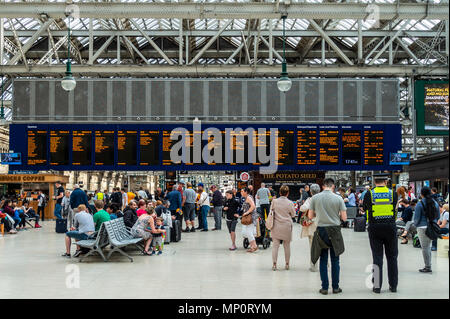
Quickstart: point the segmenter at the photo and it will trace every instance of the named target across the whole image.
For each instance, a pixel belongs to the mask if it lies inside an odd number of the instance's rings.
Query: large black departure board
[[[159,131],[155,130],[153,131],[147,130],[149,131],[140,131],[140,165],[149,166],[155,166],[159,165]]]
[[[149,170],[231,170],[248,171],[270,166],[280,170],[398,170],[398,166],[394,166],[389,163],[390,154],[401,150],[401,126],[397,124],[279,124],[275,128],[269,124],[260,124],[249,127],[232,127],[226,124],[204,124],[193,134],[193,126],[188,124],[172,125],[144,124],[99,124],[95,126],[87,124],[54,125],[50,124],[10,124],[10,149],[22,155],[22,164],[13,166],[13,170]],[[177,135],[174,141],[170,139],[171,134]],[[273,145],[276,139],[278,148]]]
[[[316,165],[317,159],[317,130],[311,129],[299,129],[297,132],[297,165]]]
[[[345,130],[345,128],[342,132],[342,157],[343,163],[341,164],[348,165],[361,165],[361,130]]]
[[[111,130],[107,130],[103,131],[97,130],[95,133],[95,165],[102,166],[114,166],[114,136],[115,132]]]
[[[381,130],[364,130],[364,164],[372,166],[379,165],[383,165],[384,159],[384,140],[383,136],[384,132]]]
[[[69,148],[70,130],[50,130],[50,165],[69,165]]]
[[[92,131],[88,130],[84,131],[79,131],[77,130],[72,132],[72,165],[81,166],[88,166],[92,164]]]
[[[28,165],[47,165],[47,130],[29,130],[27,136],[28,134],[28,146],[27,153],[28,159],[27,161]]]
[[[320,146],[319,151],[320,155],[320,165],[339,165],[339,130],[335,129],[328,130],[319,130],[319,140]]]
[[[123,166],[126,165],[137,165],[137,130],[119,130],[117,133],[117,142],[118,158],[117,165]]]

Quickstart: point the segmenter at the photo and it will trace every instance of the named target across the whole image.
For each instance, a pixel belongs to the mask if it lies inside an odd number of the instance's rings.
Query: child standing
[[[153,249],[151,255],[155,255],[156,253],[156,248],[158,248],[158,255],[162,255],[163,244],[163,240],[165,235],[165,231],[164,232],[158,233],[152,233],[152,235],[153,239],[151,244]],[[163,226],[164,219],[162,217],[158,217],[157,216],[156,221],[155,229],[165,230],[164,224]]]

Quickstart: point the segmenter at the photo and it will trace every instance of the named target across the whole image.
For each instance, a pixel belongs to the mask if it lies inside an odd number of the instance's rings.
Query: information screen
[[[319,151],[320,155],[320,165],[339,165],[339,130],[320,130],[319,136],[320,140],[320,147]]]
[[[316,165],[317,159],[317,130],[310,130],[297,130],[297,165]]]
[[[125,170],[182,171],[197,170],[244,171],[257,170],[262,167],[284,170],[397,170],[399,166],[390,160],[390,154],[398,153],[401,149],[401,124],[308,124],[304,125],[288,124],[279,124],[279,128],[274,128],[268,124],[261,124],[250,127],[233,127],[229,124],[203,123],[198,132],[192,133],[192,125],[146,124],[101,125],[77,124],[58,125],[46,124],[10,124],[10,149],[23,155],[22,164],[14,165],[13,170]],[[171,133],[177,136],[175,141],[170,139]],[[276,140],[278,147],[276,148],[272,139]]]
[[[117,165],[123,166],[124,165],[128,165],[132,166],[137,165],[137,131],[133,131],[127,130],[128,131],[119,130],[117,136],[117,140],[118,160]]]
[[[95,165],[102,166],[114,166],[114,131],[108,131],[95,131]]]
[[[364,164],[370,166],[383,165],[384,159],[384,148],[383,131],[375,130],[364,130]]]
[[[159,165],[159,131],[140,131],[140,165],[149,166],[155,166]]]
[[[92,164],[92,131],[73,131],[72,136],[72,164],[78,166],[88,166]]]
[[[28,148],[27,155],[28,159],[27,161],[28,165],[47,165],[47,131],[43,130],[34,130],[32,131],[28,131]]]
[[[50,130],[50,165],[69,165],[69,144],[70,132],[67,130]]]
[[[361,130],[342,130],[342,163],[345,165],[361,165]]]

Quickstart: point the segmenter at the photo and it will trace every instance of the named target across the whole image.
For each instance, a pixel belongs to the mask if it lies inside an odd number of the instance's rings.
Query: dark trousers
[[[261,211],[261,215],[265,220],[269,214],[270,208],[270,204],[262,204],[260,205]]]
[[[381,288],[383,280],[383,249],[387,260],[388,276],[389,286],[397,289],[398,281],[398,265],[397,261],[398,253],[398,243],[395,223],[369,223],[368,230],[369,238],[373,259],[373,278],[374,288]]]
[[[445,228],[441,228],[440,230],[440,234],[443,234],[444,235],[449,233],[449,229]],[[437,248],[437,239],[436,239],[432,241],[432,246],[433,248]]]
[[[176,220],[179,220],[181,224],[182,220],[182,215],[178,212],[175,210],[171,210],[171,215],[176,217]]]
[[[203,218],[201,214],[201,209],[198,209],[196,213],[198,218],[198,229],[203,229]]]
[[[44,210],[45,206],[38,206],[37,212],[38,213],[36,214],[41,216],[41,220],[44,221]]]
[[[331,265],[332,287],[334,289],[339,289],[339,283],[340,265],[339,256],[336,256],[327,232],[324,227],[318,227],[319,237],[324,241],[327,246],[332,247],[329,249],[322,249],[320,258],[320,262],[319,267],[322,284],[322,289],[328,290],[329,286],[328,271],[328,251],[330,251]]]

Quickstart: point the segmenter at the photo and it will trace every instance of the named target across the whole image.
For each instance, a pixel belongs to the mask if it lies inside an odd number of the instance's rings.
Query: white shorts
[[[253,223],[249,225],[242,225],[242,235],[244,238],[248,238],[249,242],[253,241],[255,240],[256,232],[256,227]]]

